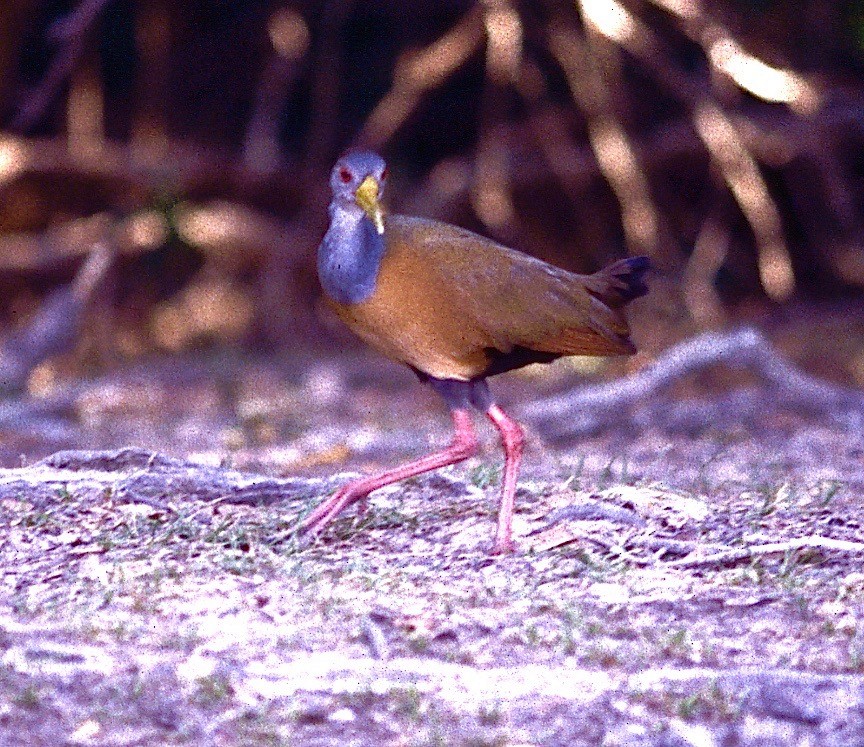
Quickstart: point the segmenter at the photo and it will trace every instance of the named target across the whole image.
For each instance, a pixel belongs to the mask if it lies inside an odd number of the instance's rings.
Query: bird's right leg
[[[380,488],[417,475],[466,460],[478,452],[478,444],[469,413],[466,409],[452,409],[451,414],[456,434],[450,445],[445,449],[379,474],[362,478],[346,485],[316,508],[299,526],[299,531],[315,536],[336,516],[348,506]]]

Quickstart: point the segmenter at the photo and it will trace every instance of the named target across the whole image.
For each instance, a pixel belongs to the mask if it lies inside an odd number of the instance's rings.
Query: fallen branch
[[[689,568],[698,568],[710,566],[722,566],[767,555],[787,553],[800,550],[823,550],[847,554],[864,554],[864,543],[829,538],[816,535],[806,537],[794,538],[786,541],[763,544],[740,548],[733,548],[702,557],[688,557],[666,563],[664,567]]]
[[[769,555],[785,554],[802,550],[827,551],[856,555],[864,554],[864,543],[836,539],[814,535],[775,542],[736,548],[714,544],[677,540],[650,535],[632,535],[615,538],[574,526],[560,523],[562,517],[557,517],[551,524],[529,534],[529,545],[534,552],[541,552],[575,542],[593,543],[605,551],[634,565],[689,569],[728,565]],[[659,562],[667,552],[686,557],[665,562]],[[631,551],[638,548],[654,552],[652,556],[633,555]]]
[[[706,333],[668,349],[650,365],[633,375],[613,382],[584,387],[532,403],[523,410],[525,416],[536,421],[548,436],[560,438],[598,431],[609,425],[633,420],[633,413],[626,410],[661,392],[685,376],[721,363],[736,368],[746,368],[758,374],[770,385],[776,388],[776,400],[817,410],[832,410],[860,415],[864,414],[864,393],[817,379],[798,370],[784,358],[758,329],[747,327],[728,333]]]
[[[108,495],[117,503],[140,503],[164,510],[171,510],[173,504],[197,501],[263,505],[304,500],[329,490],[330,482],[322,479],[278,478],[201,465],[136,448],[127,448],[111,451],[65,451],[57,453],[26,467],[0,470],[0,499],[24,499],[36,505],[57,501],[58,495],[84,493]]]
[[[660,537],[656,535],[637,536],[630,539],[626,544],[642,548],[654,553],[653,560],[658,560],[668,553],[680,556],[691,554],[699,551],[712,550],[725,550],[722,545],[711,544]]]
[[[596,532],[585,530],[569,525],[560,525],[557,518],[553,523],[529,534],[531,548],[537,553],[578,541],[594,543],[606,551],[635,565],[644,566],[654,565],[668,552],[679,556],[714,550],[718,556],[733,549],[720,545],[685,541],[659,537],[655,535],[632,535],[619,540],[601,536]],[[635,548],[644,549],[655,554],[651,556],[640,556],[632,554],[630,550]],[[599,517],[584,518],[579,520],[598,520]],[[674,565],[677,561],[670,561],[667,565]]]
[[[554,524],[567,520],[604,520],[616,523],[634,526],[643,527],[648,523],[634,511],[622,507],[595,501],[587,501],[563,507],[551,512],[547,517],[549,523],[542,529],[547,529]]]

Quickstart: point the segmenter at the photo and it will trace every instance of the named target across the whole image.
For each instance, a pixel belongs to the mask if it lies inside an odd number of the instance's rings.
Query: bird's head
[[[385,161],[376,153],[364,150],[352,150],[343,155],[336,163],[331,173],[330,181],[334,203],[344,208],[351,208],[355,205],[361,208],[380,234],[384,234],[384,224],[380,200],[388,174],[388,170]]]

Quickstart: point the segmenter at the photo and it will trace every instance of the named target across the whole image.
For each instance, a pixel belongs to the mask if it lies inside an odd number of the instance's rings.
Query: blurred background
[[[812,0],[564,0],[306,1],[244,0],[6,0],[0,8],[0,315],[4,341],[0,370],[6,391],[41,394],[69,376],[96,374],[165,353],[281,359],[293,376],[330,354],[359,350],[359,344],[322,311],[314,254],[326,226],[329,168],[349,145],[373,146],[389,160],[392,176],[385,198],[391,210],[439,218],[478,231],[568,269],[587,272],[627,253],[648,253],[658,268],[650,295],[634,313],[635,336],[644,354],[622,366],[638,367],[676,340],[745,322],[758,324],[797,362],[813,372],[844,383],[864,385],[864,2]]]

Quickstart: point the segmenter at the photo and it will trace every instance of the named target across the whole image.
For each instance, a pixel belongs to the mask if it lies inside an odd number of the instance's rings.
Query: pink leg
[[[493,404],[486,413],[500,432],[505,453],[505,466],[495,543],[491,554],[505,554],[513,551],[515,546],[512,540],[512,519],[517,478],[523,450],[524,434],[520,425],[503,411],[497,404]]]
[[[470,415],[466,410],[451,410],[451,415],[456,432],[453,440],[447,448],[422,458],[376,475],[362,478],[343,487],[314,510],[301,524],[299,528],[301,532],[317,535],[331,520],[349,505],[363,498],[375,490],[398,481],[468,459],[477,452],[478,446],[472,425]]]

